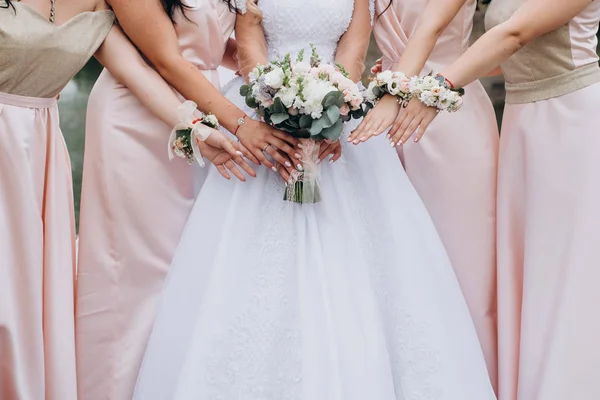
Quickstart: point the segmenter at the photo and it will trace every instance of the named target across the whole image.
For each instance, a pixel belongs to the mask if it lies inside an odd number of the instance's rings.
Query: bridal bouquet
[[[363,109],[363,96],[357,85],[350,79],[343,67],[322,63],[313,45],[311,45],[312,52],[309,63],[304,61],[304,52],[301,51],[294,63],[289,53],[280,61],[274,61],[266,65],[259,65],[249,74],[249,83],[241,87],[240,94],[245,97],[246,103],[249,107],[255,109],[265,122],[300,139],[301,159],[304,165],[303,171],[295,171],[285,189],[284,200],[300,203],[314,203],[320,201],[320,191],[317,183],[318,171],[317,163],[321,141],[326,140],[334,142],[342,135],[344,122],[363,117],[365,113]]]

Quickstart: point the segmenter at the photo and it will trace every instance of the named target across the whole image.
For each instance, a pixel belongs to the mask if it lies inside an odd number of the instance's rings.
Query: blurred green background
[[[73,79],[61,94],[59,103],[61,119],[61,125],[71,157],[72,161],[76,214],[78,218],[81,187],[81,179],[84,149],[85,117],[88,95],[102,68],[93,58],[84,69],[78,74]],[[502,117],[502,112],[504,105],[504,83],[501,77],[483,79],[484,85],[492,100],[497,113],[497,117],[499,124]],[[366,64],[369,68],[381,54],[372,40]],[[475,22],[475,28],[473,34],[473,41],[483,33],[482,14],[477,14]]]

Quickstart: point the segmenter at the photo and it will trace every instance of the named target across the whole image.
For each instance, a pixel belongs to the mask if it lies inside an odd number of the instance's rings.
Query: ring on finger
[[[263,147],[262,151],[265,152],[271,145],[272,144],[267,144]]]

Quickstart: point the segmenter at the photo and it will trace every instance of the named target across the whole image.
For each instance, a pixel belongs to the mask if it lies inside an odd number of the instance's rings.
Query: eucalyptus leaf
[[[313,122],[310,128],[309,127],[309,131],[312,137],[313,136],[319,134],[324,129],[325,125],[325,123],[323,119],[322,118],[317,120],[313,120]]]
[[[335,104],[327,109],[326,109],[321,119],[325,122],[324,123],[323,128],[328,128],[332,126],[339,120],[340,116],[340,110]]]
[[[250,86],[248,85],[242,85],[240,88],[240,95],[244,97],[248,96],[250,93]]]
[[[334,105],[335,105],[340,108],[342,107],[344,102],[343,99],[344,97],[342,92],[337,90],[335,91],[329,92],[323,99],[322,104],[324,109],[326,109]]]
[[[339,118],[336,123],[332,126],[324,129],[319,134],[329,140],[334,141],[338,140],[340,138],[343,131],[343,121]]]
[[[250,108],[254,109],[258,107],[258,103],[257,102],[253,97],[249,96],[248,95],[245,99],[246,105]]]
[[[286,113],[275,113],[277,114],[272,114],[270,117],[272,123],[275,124],[279,124],[289,119],[289,115]]]
[[[307,129],[311,127],[313,120],[309,115],[302,115],[300,118],[299,122],[300,128]]]

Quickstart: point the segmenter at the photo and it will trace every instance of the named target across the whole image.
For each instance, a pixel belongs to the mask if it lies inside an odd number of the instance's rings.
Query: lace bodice
[[[279,59],[289,52],[295,55],[302,49],[310,55],[310,43],[315,45],[323,61],[330,62],[334,60],[338,42],[349,26],[352,19],[355,1],[368,1],[366,0],[259,0],[258,5],[263,15],[263,26],[268,47],[269,59]],[[237,6],[242,12],[246,12],[246,0],[236,0]],[[372,17],[374,12],[374,0],[369,0]]]

